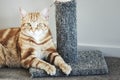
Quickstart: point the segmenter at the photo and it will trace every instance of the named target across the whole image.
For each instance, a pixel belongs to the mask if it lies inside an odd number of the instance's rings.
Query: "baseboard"
[[[120,57],[120,46],[108,45],[101,45],[87,44],[83,44],[79,43],[78,46],[79,51],[80,50],[83,50],[94,49],[92,50],[96,49],[102,51],[102,52],[104,56],[115,57]]]

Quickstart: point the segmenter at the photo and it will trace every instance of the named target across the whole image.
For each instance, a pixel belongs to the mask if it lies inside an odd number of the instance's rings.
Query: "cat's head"
[[[33,12],[27,13],[24,9],[20,9],[20,13],[22,18],[21,19],[21,31],[25,32],[26,34],[30,36],[39,35],[47,33],[48,29],[49,31],[48,24],[48,9],[46,8],[40,12]]]

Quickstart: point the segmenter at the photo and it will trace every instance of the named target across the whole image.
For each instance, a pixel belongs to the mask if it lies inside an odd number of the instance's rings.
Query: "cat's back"
[[[0,42],[2,45],[6,45],[13,41],[14,41],[14,38],[16,40],[18,35],[20,31],[20,28],[16,27],[15,28],[1,29],[0,32]]]
[[[0,48],[2,49],[2,53],[1,51],[0,55],[4,54],[6,56],[2,56],[5,57],[5,65],[9,66],[10,67],[20,67],[20,55],[17,49],[17,43],[19,36],[20,28],[10,28],[8,29],[4,29],[0,30],[0,45],[2,45]]]

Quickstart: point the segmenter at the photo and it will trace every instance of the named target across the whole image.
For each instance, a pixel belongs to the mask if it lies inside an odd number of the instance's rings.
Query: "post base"
[[[77,64],[71,63],[68,64],[71,65],[72,69],[72,71],[70,75],[68,76],[80,76],[95,75],[100,75],[107,74],[108,72],[108,68],[105,60],[103,55],[101,54],[103,53],[97,50],[91,50],[85,51],[85,50],[83,51],[78,51],[78,59],[79,57]],[[46,75],[48,74],[43,70],[32,68],[30,68],[29,71],[31,75],[33,78],[42,77],[51,77],[50,75]],[[57,69],[56,75],[52,76],[53,77],[65,77],[66,75],[62,73],[63,72],[59,69]]]

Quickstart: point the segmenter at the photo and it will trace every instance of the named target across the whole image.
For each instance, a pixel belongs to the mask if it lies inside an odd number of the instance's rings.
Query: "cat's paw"
[[[50,65],[46,67],[46,70],[47,74],[51,75],[51,76],[56,74],[56,70],[55,66],[51,65]]]
[[[68,75],[70,74],[72,70],[71,66],[65,63],[63,63],[63,65],[62,63],[60,67],[65,74]]]

